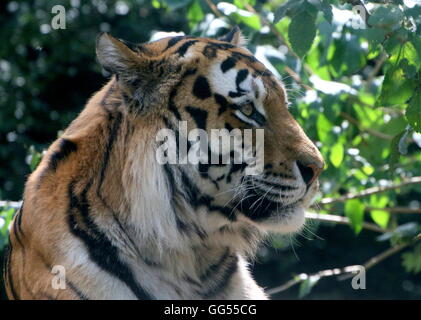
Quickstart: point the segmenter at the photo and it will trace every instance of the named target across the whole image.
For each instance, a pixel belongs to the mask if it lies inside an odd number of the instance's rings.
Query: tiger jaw
[[[284,233],[291,233],[299,231],[303,226],[305,222],[305,212],[311,205],[318,190],[318,181],[315,181],[308,189],[302,197],[293,203],[286,204],[279,201],[273,201],[263,198],[251,195],[246,195],[247,198],[241,208],[248,221],[250,221],[261,229],[269,232]]]

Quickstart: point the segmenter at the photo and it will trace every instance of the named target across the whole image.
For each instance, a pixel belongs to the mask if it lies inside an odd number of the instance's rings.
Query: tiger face
[[[251,129],[255,142],[258,131],[263,133],[264,142],[261,161],[262,171],[252,175],[246,174],[249,163],[228,163],[162,164],[169,185],[176,185],[168,188],[183,199],[173,201],[176,207],[183,201],[195,209],[206,208],[210,213],[202,224],[212,225],[217,228],[240,221],[255,225],[261,230],[281,232],[293,232],[300,228],[304,221],[304,210],[311,204],[318,187],[317,179],[323,168],[324,164],[321,154],[289,112],[286,92],[281,82],[241,44],[242,38],[240,29],[236,28],[219,40],[181,36],[162,39],[148,44],[132,45],[103,33],[97,40],[97,56],[103,67],[115,76],[129,116],[147,119],[162,119],[162,128],[171,129],[177,137],[176,150],[180,147],[180,140],[189,141],[181,131],[178,123],[185,121],[188,133],[197,128],[211,136],[211,130],[219,129],[226,133],[234,131],[242,133]],[[236,151],[231,145],[222,150],[232,161]],[[257,149],[252,146],[245,151],[255,155]],[[191,148],[191,143],[187,142],[187,149]],[[215,151],[209,147],[211,153]]]

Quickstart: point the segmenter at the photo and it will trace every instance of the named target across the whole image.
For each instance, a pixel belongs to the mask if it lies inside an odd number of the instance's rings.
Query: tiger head
[[[304,211],[311,203],[318,188],[318,177],[325,165],[321,154],[289,112],[286,90],[277,78],[242,45],[243,38],[239,29],[235,28],[219,40],[185,36],[170,37],[145,44],[135,45],[114,38],[107,34],[100,35],[97,40],[97,57],[103,68],[115,76],[114,90],[118,91],[124,101],[127,115],[141,128],[150,128],[147,135],[143,129],[132,148],[137,149],[136,143],[144,145],[143,139],[149,139],[152,146],[148,152],[155,157],[160,144],[156,137],[160,129],[170,129],[175,133],[176,153],[180,152],[181,141],[187,141],[187,149],[193,147],[178,125],[184,121],[188,133],[197,128],[211,136],[211,129],[220,129],[224,132],[244,132],[248,130],[254,133],[253,142],[257,139],[257,132],[263,132],[264,141],[262,170],[256,174],[246,174],[249,163],[209,163],[197,163],[159,164],[156,159],[143,160],[147,151],[133,152],[132,167],[145,166],[141,174],[132,168],[129,180],[145,180],[145,175],[156,174],[156,178],[150,178],[148,189],[144,186],[129,192],[133,202],[144,207],[136,198],[141,198],[144,191],[152,192],[157,200],[152,202],[148,211],[167,202],[165,211],[169,215],[163,220],[172,221],[180,228],[192,228],[207,231],[237,223],[247,223],[259,229],[286,233],[298,230],[304,224]],[[232,160],[235,151],[231,145],[224,151]],[[104,107],[113,108],[113,101],[104,97]],[[247,150],[255,155],[257,150],[252,147]],[[173,219],[174,211],[178,212]]]

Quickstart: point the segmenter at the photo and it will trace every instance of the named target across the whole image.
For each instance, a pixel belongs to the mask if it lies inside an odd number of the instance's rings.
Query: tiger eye
[[[251,116],[253,112],[253,108],[252,104],[249,103],[245,105],[241,108],[242,113],[246,115],[247,116]]]

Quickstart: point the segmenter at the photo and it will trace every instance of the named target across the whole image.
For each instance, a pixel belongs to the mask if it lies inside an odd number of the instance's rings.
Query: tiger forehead
[[[208,58],[209,60],[218,59],[223,59],[227,56],[230,56],[233,60],[242,62],[254,70],[257,76],[272,76],[272,74],[266,69],[264,65],[257,60],[248,50],[240,47],[237,47],[229,43],[217,40],[207,38],[203,38],[183,36],[177,36],[162,39],[148,44],[143,48],[146,50],[152,55],[177,55],[181,58],[188,60],[192,58]]]
[[[252,53],[245,48],[235,46],[226,42],[212,39],[186,36],[175,36],[161,39],[147,44],[145,50],[149,51],[147,54],[157,60],[172,58],[180,59],[183,63],[195,69],[210,82],[211,86],[217,93],[224,94],[232,98],[239,98],[240,100],[254,97],[261,100],[265,97],[268,89],[272,90],[279,87],[279,81]],[[242,92],[241,88],[246,90]]]

